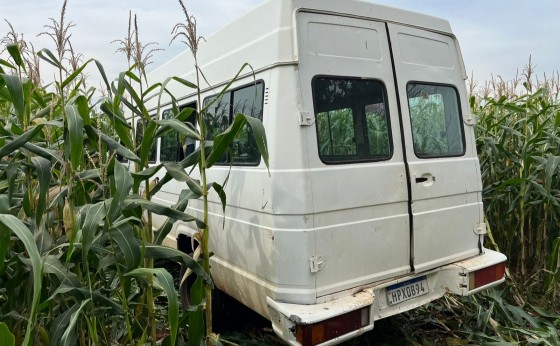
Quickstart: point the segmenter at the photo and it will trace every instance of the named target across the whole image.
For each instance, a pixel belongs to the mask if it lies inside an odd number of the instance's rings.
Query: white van
[[[218,195],[211,195],[210,214],[213,277],[218,288],[272,321],[273,330],[290,345],[333,345],[373,329],[375,321],[420,306],[449,293],[466,296],[504,281],[505,255],[483,248],[485,228],[481,194],[482,186],[473,128],[475,120],[469,111],[465,82],[466,75],[458,44],[446,20],[356,0],[269,0],[200,43],[198,60],[207,81],[201,85],[204,103],[212,99],[245,62],[250,64],[255,72],[246,71],[206,116],[210,127],[224,128],[238,111],[261,119],[266,129],[270,156],[270,176],[250,136],[240,136],[223,164],[210,168],[208,181],[222,182],[231,169],[224,217]],[[187,50],[147,76],[150,83],[161,82],[172,75],[194,81],[193,59]],[[178,152],[176,134],[162,138],[153,158],[156,162],[177,161],[192,150],[192,145],[182,142]],[[188,252],[194,225],[177,222],[165,243]],[[172,181],[153,197],[156,202],[172,205],[185,184]],[[196,96],[179,83],[167,85],[183,106],[196,107]],[[191,203],[187,212],[201,215],[201,203]],[[164,219],[155,219],[156,228]]]

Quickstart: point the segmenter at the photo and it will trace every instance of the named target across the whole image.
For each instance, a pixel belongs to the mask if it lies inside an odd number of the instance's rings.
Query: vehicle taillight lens
[[[361,309],[357,310],[313,324],[307,325],[297,325],[296,332],[296,340],[304,346],[313,346],[336,338],[366,326],[369,324],[369,306]]]
[[[469,280],[470,282],[469,289],[472,290],[486,285],[493,282],[501,280],[505,274],[505,262],[503,262],[498,264],[472,272],[470,274]]]

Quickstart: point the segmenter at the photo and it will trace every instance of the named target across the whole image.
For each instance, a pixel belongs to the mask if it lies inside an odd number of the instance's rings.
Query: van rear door
[[[464,119],[470,114],[465,96],[464,70],[456,41],[453,37],[397,24],[388,24],[388,28],[401,107],[401,117],[406,158],[409,170],[413,230],[411,242],[413,263],[416,271],[422,271],[478,254],[482,247],[480,233],[482,220],[481,183],[479,165],[474,140],[473,127],[465,124]]]
[[[393,72],[385,23],[361,19],[305,12],[297,12],[299,73],[302,109],[300,120],[307,144],[309,168],[307,172],[313,195],[313,227],[315,235],[316,252],[310,260],[310,269],[316,280],[317,297],[405,274],[410,272],[410,232],[406,173],[404,164]]]

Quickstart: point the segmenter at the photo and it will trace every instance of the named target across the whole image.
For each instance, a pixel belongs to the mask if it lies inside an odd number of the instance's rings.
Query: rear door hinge
[[[486,224],[484,223],[478,223],[480,224],[476,224],[474,229],[474,233],[478,235],[483,235],[487,233]]]
[[[309,126],[313,125],[315,120],[313,116],[313,115],[310,114],[310,112],[304,111],[300,111],[299,116],[299,122],[300,126]]]
[[[313,256],[309,259],[310,263],[310,267],[311,273],[315,273],[318,272],[323,269],[326,263],[322,256]]]

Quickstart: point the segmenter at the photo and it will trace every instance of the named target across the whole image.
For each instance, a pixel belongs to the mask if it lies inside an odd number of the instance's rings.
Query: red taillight
[[[367,326],[369,323],[369,307],[360,309],[338,316],[314,324],[306,325],[297,325],[296,332],[296,340],[304,346],[312,346],[334,339],[343,335]]]
[[[471,290],[484,286],[493,282],[501,280],[505,274],[505,262],[503,262],[498,264],[472,272],[470,274],[469,279],[470,283],[469,288]]]

